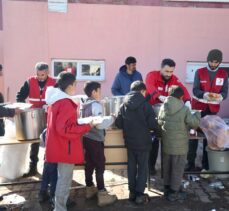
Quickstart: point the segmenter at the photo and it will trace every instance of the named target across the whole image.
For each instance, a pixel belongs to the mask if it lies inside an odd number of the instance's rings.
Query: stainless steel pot
[[[159,103],[152,106],[152,107],[156,115],[157,117],[159,113],[159,111],[160,109],[163,104],[164,103]]]
[[[124,98],[124,96],[116,96],[112,97],[106,97],[102,100],[103,108],[103,114],[104,116],[117,115],[119,111],[120,107],[123,102]]]
[[[42,131],[45,129],[46,125],[46,120],[45,113],[44,109],[34,108],[36,109],[29,109],[15,116],[16,134],[16,139],[19,140],[25,140],[38,139]]]

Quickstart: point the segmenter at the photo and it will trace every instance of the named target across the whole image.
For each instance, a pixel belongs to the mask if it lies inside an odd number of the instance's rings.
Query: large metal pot
[[[21,113],[16,115],[15,117],[16,133],[16,139],[19,140],[25,140],[38,139],[42,131],[45,129],[46,125],[46,120],[45,113],[44,109],[35,108],[33,109],[28,109]]]
[[[116,96],[112,97],[105,97],[102,102],[103,106],[103,114],[104,116],[117,115],[119,111],[120,107],[123,102],[124,98],[124,96]]]
[[[152,106],[152,107],[156,115],[157,116],[158,116],[160,109],[163,104],[164,103],[159,103]]]

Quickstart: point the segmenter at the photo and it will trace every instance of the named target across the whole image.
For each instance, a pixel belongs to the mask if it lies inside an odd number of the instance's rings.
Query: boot
[[[185,171],[188,171],[186,172],[191,171],[195,171],[195,164],[193,163],[188,162],[185,167]]]
[[[164,196],[167,200],[167,198],[170,192],[170,186],[168,185],[164,185]]]
[[[131,202],[135,201],[136,197],[136,193],[134,192],[129,192],[129,201],[133,201]]]
[[[106,190],[102,190],[98,192],[98,206],[102,207],[108,205],[112,204],[117,200],[117,196],[115,195],[113,195],[109,194]]]
[[[139,194],[136,196],[135,203],[138,205],[143,205],[144,203],[144,205],[148,203],[150,200],[149,196],[147,195],[149,194],[145,194],[141,193],[143,194]]]
[[[97,187],[95,187],[94,185],[89,187],[87,185],[86,190],[86,199],[88,199],[92,198],[96,195],[98,191]]]
[[[34,175],[38,174],[37,167],[37,165],[32,165],[34,166],[30,166],[29,171],[23,175],[23,177],[27,177],[36,176]]]
[[[49,200],[50,197],[49,196],[47,192],[48,191],[40,191],[38,196],[40,204],[41,203],[42,203],[48,200]]]

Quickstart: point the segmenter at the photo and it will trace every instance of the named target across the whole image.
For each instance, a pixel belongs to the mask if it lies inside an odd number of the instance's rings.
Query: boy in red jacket
[[[81,137],[86,133],[90,131],[92,124],[78,125],[77,122],[77,105],[72,101],[71,96],[75,95],[75,91],[76,83],[74,75],[70,73],[61,73],[58,81],[56,87],[48,87],[46,94],[46,103],[49,105],[48,110],[47,124],[46,145],[46,162],[53,163],[57,163],[58,167],[58,177],[55,195],[55,211],[67,211],[66,204],[69,194],[70,190],[69,189],[71,185],[74,165],[77,164],[83,163],[84,159],[83,146],[82,147]]]

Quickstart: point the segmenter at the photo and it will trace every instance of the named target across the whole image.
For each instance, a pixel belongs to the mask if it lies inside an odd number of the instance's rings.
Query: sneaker
[[[143,205],[144,203],[144,205],[148,203],[150,200],[149,196],[147,195],[149,194],[142,194],[138,196],[136,196],[135,203],[138,205]]]
[[[98,199],[98,206],[102,207],[108,205],[110,205],[116,202],[117,200],[117,196],[115,195],[113,195],[109,193],[105,190],[98,191],[98,195],[97,193]]]
[[[48,191],[40,191],[38,197],[39,202],[41,203],[46,201],[49,200],[50,197],[49,196],[47,192]]]
[[[97,187],[93,186],[88,187],[87,185],[86,190],[86,199],[88,199],[92,198],[96,195],[98,191]]]
[[[206,179],[210,178],[212,175],[208,174],[206,174],[208,171],[209,170],[203,169],[202,168],[201,172],[206,173],[204,174],[200,174],[200,177]]]
[[[129,192],[129,201],[135,201],[136,198],[136,194],[133,192]]]

